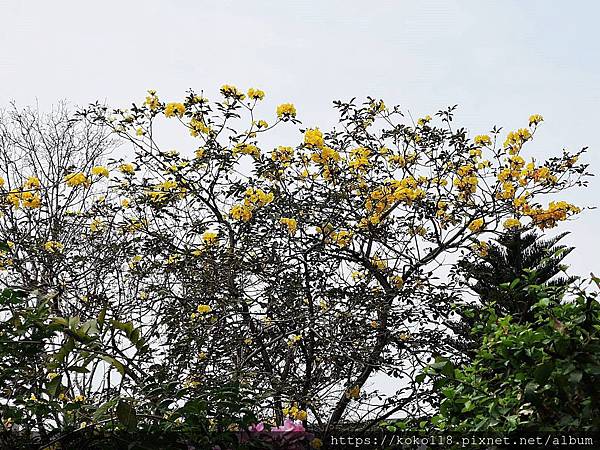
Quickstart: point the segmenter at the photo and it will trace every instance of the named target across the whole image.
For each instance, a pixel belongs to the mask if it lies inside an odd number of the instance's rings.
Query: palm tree
[[[502,235],[494,242],[489,243],[487,251],[484,255],[470,255],[462,259],[455,274],[478,297],[476,303],[462,304],[457,308],[457,312],[462,319],[449,325],[456,337],[452,339],[454,347],[466,355],[470,355],[479,342],[471,333],[472,328],[485,309],[490,306],[494,308],[497,316],[512,315],[514,322],[530,322],[533,318],[531,308],[538,300],[535,292],[528,290],[525,286],[542,285],[563,289],[574,281],[575,277],[559,275],[568,267],[561,262],[574,248],[557,244],[569,233],[567,232],[543,240],[541,235],[533,231],[526,232],[512,231]],[[519,289],[507,289],[501,286],[509,284],[520,278]]]

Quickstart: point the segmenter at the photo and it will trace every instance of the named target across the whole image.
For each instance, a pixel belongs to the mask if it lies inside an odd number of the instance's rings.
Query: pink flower
[[[264,424],[261,422],[255,425],[254,424],[247,429],[251,432],[262,432],[264,429]]]
[[[271,429],[271,431],[278,432],[291,432],[289,431],[298,432],[302,432],[306,431],[302,424],[302,421],[294,421],[288,418],[289,419],[285,419],[284,424],[278,427],[275,427]]]

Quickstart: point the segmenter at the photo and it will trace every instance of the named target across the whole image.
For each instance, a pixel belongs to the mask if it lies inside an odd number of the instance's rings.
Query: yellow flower
[[[11,204],[12,204],[13,207],[18,208],[20,205],[21,199],[20,201],[21,194],[17,191],[10,191],[6,196],[6,201]]]
[[[398,275],[391,277],[392,284],[397,288],[401,288],[404,284],[404,280],[402,276]]]
[[[202,236],[203,241],[208,245],[212,245],[218,243],[218,232],[206,231],[205,231]]]
[[[80,403],[85,401],[85,396],[81,395],[76,395],[73,399],[74,402],[80,402]]]
[[[81,172],[76,172],[78,173],[72,173],[65,176],[65,181],[67,185],[71,187],[75,187],[81,185],[89,186],[91,184],[90,183],[87,177]]]
[[[570,215],[579,213],[581,210],[577,207],[564,201],[560,201],[558,202],[550,202],[547,209],[540,208],[530,209],[526,209],[526,214],[532,218],[533,223],[541,229],[552,228],[556,226],[557,222],[566,220]]]
[[[544,119],[542,118],[544,117],[539,114],[534,114],[529,117],[529,125],[536,125],[543,121]]]
[[[273,161],[289,162],[292,158],[294,153],[294,148],[287,146],[280,146],[271,152],[271,157]]]
[[[207,314],[211,312],[212,310],[212,309],[209,305],[203,304],[201,304],[197,306],[197,313],[200,314]]]
[[[23,186],[25,189],[36,188],[40,188],[40,181],[37,177],[33,176],[32,176],[27,179]]]
[[[468,227],[470,231],[474,232],[478,232],[482,227],[484,223],[484,220],[481,218],[474,220],[470,223]]]
[[[244,205],[236,204],[231,208],[230,213],[231,217],[235,220],[242,220],[246,222],[250,221],[252,217],[252,213],[251,209]]]
[[[50,372],[49,374],[48,372],[47,378],[51,381],[60,375],[58,375],[58,374],[54,372]]]
[[[250,99],[259,100],[263,100],[265,96],[265,95],[264,91],[260,90],[261,89],[250,88],[247,93],[247,94]]]
[[[516,218],[510,218],[506,220],[505,220],[503,224],[504,228],[509,229],[515,229],[520,228],[521,224],[519,220]]]
[[[164,113],[166,117],[174,117],[172,116],[182,117],[185,112],[185,107],[182,103],[173,102],[169,103],[168,103],[165,107]]]
[[[25,208],[31,208],[33,209],[41,207],[41,199],[39,194],[31,192],[23,192],[21,195],[22,206]]]
[[[322,132],[317,128],[311,129],[306,130],[305,135],[304,141],[307,146],[314,147],[319,147],[319,148],[324,146],[324,141]]]
[[[387,263],[385,260],[381,260],[379,257],[375,256],[371,259],[371,264],[376,268],[381,270],[387,268]]]
[[[98,219],[95,219],[91,222],[90,227],[90,231],[93,233],[100,231],[102,231],[102,229],[104,225],[102,221]]]
[[[422,126],[431,121],[432,119],[430,115],[426,115],[425,117],[418,119],[417,124],[420,126]]]
[[[192,118],[189,125],[190,129],[190,134],[194,137],[198,136],[200,133],[205,134],[209,134],[211,130],[210,131],[210,127],[207,126],[203,120],[195,118]]]
[[[121,206],[124,208],[128,208],[130,204],[130,200],[127,198],[125,198],[121,200]]]
[[[491,139],[489,135],[476,135],[474,139],[475,144],[482,145],[491,145]]]
[[[280,223],[287,226],[289,234],[293,235],[296,233],[297,229],[297,223],[296,219],[292,218],[287,218],[283,217],[280,219]]]
[[[245,95],[238,90],[235,86],[225,84],[225,85],[221,86],[220,90],[222,94],[226,97],[232,97],[241,100],[245,99]]]
[[[302,339],[302,336],[297,334],[294,334],[289,336],[287,343],[288,346],[291,347],[296,343]]]
[[[251,144],[239,143],[234,147],[233,152],[235,154],[239,153],[246,154],[253,156],[255,158],[259,158],[261,153],[259,148],[256,146]]]
[[[304,410],[298,410],[298,411],[295,415],[295,419],[298,420],[305,421],[307,418],[307,412]]]
[[[355,398],[353,399],[358,399],[360,395],[360,387],[358,386],[353,386],[353,387],[347,390],[346,393],[346,397],[350,399]]]
[[[341,248],[347,247],[351,242],[352,240],[352,233],[348,231],[344,230],[342,230],[338,232],[332,232],[330,235],[332,241],[334,242]]]
[[[127,174],[133,174],[135,173],[135,169],[132,163],[124,163],[119,166],[119,169],[122,173]]]
[[[297,113],[296,109],[294,105],[290,103],[283,103],[285,104],[280,104],[277,108],[276,112],[279,119],[283,121],[289,120],[291,118],[295,118]]]
[[[49,252],[51,253],[55,253],[62,252],[64,248],[63,244],[57,241],[47,241],[44,245],[44,249]]]
[[[323,446],[323,443],[321,439],[317,438],[313,438],[310,442],[310,446],[313,448],[318,450],[319,449]]]
[[[107,177],[109,176],[109,172],[107,168],[103,166],[95,166],[91,169],[91,173],[94,175],[100,176]]]
[[[479,242],[473,245],[472,248],[475,251],[482,257],[484,257],[488,255],[489,250],[489,246],[487,242],[483,241],[479,241]]]
[[[148,90],[148,94],[149,94],[146,98],[144,103],[153,111],[157,109],[160,105],[160,103],[155,91],[153,90]]]

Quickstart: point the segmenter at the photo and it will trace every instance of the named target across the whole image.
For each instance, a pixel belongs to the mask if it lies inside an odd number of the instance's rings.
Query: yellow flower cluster
[[[363,219],[361,222],[361,227],[365,227],[368,222],[376,226],[380,221],[381,215],[398,202],[409,205],[425,196],[425,191],[419,187],[420,182],[425,180],[417,180],[413,177],[407,177],[401,180],[390,180],[388,184],[372,191],[365,202],[365,209],[371,214],[368,220]]]
[[[208,305],[204,304],[201,304],[197,306],[197,312],[200,314],[207,314],[211,312],[212,312],[212,308]]]
[[[380,270],[387,268],[387,263],[386,261],[381,259],[377,256],[375,256],[371,258],[371,264],[376,268]]]
[[[253,211],[255,208],[264,206],[272,202],[274,198],[273,192],[267,193],[260,189],[249,187],[245,192],[244,204],[234,204],[230,211],[231,217],[235,220],[242,220],[247,223],[253,216]]]
[[[98,219],[94,219],[90,224],[90,231],[93,233],[101,231],[104,227],[104,225],[102,221]]]
[[[467,164],[459,167],[456,173],[457,177],[454,179],[453,184],[458,188],[460,197],[464,199],[469,197],[476,192],[478,184],[478,178],[476,173],[475,168],[472,164]]]
[[[517,229],[521,227],[521,225],[520,221],[516,218],[509,218],[504,221],[503,225],[505,229],[509,229],[509,230],[513,229]]]
[[[307,412],[298,408],[299,407],[294,404],[293,404],[288,407],[284,408],[283,409],[282,411],[285,416],[289,416],[291,419],[295,420],[299,420],[303,421],[307,419]]]
[[[313,128],[315,129],[310,129],[306,130],[304,138],[304,142],[306,146],[319,148],[324,146],[324,141],[322,132],[317,128]]]
[[[292,334],[288,339],[287,344],[289,347],[293,347],[296,343],[302,339],[302,336],[298,334]]]
[[[334,231],[332,224],[327,224],[324,228],[320,227],[316,227],[316,232],[323,234],[325,242],[329,242],[333,243],[337,245],[341,248],[347,247],[351,243],[353,235],[351,232],[346,230]]]
[[[260,90],[261,89],[250,88],[247,93],[247,94],[250,99],[259,100],[263,100],[265,96],[265,95],[264,91]]]
[[[185,106],[181,103],[173,102],[166,104],[164,111],[164,115],[167,117],[175,117],[173,116],[181,117],[184,115],[185,111]]]
[[[62,252],[64,248],[63,244],[57,241],[48,241],[44,244],[44,248],[47,252],[52,253],[58,253]]]
[[[165,181],[156,185],[151,189],[146,192],[146,195],[150,197],[151,200],[155,202],[159,202],[167,198],[169,194],[178,189],[179,187],[178,183],[174,180],[165,180]],[[186,194],[182,188],[180,191],[180,197]]]
[[[212,312],[212,308],[208,305],[206,304],[201,304],[197,306],[196,312],[192,313],[190,317],[191,317],[192,321],[200,316],[204,316]]]
[[[21,205],[24,208],[35,209],[41,207],[41,198],[39,192],[37,192],[41,186],[40,180],[35,176],[31,176],[24,182],[22,190],[11,190],[5,197],[6,201],[15,208],[19,208]],[[1,180],[0,186],[4,184],[4,179]]]
[[[127,174],[133,174],[135,173],[135,169],[132,163],[124,163],[119,166],[119,169],[122,173]]]
[[[225,96],[226,97],[231,97],[236,99],[243,100],[246,96],[236,88],[238,87],[231,85],[224,84],[226,85],[221,86],[220,90],[221,94]]]
[[[240,204],[236,204],[231,208],[230,213],[231,217],[235,220],[241,220],[245,222],[250,221],[253,215],[252,210],[248,207],[244,205]]]
[[[271,157],[273,161],[280,161],[286,163],[290,161],[293,157],[294,153],[294,148],[287,146],[279,146],[271,152]]]
[[[82,185],[86,186],[86,187],[90,185],[90,182],[88,178],[81,172],[76,172],[78,173],[73,173],[66,175],[64,179],[65,179],[66,184],[71,187],[76,187]]]
[[[547,209],[539,208],[530,208],[524,213],[532,219],[532,223],[541,229],[552,228],[556,226],[557,222],[566,220],[571,215],[579,213],[581,210],[577,207],[564,201],[557,202],[550,202]]]
[[[155,90],[148,90],[148,94],[149,94],[146,98],[144,103],[148,106],[150,110],[154,111],[158,109],[160,106],[160,102],[157,95]]]
[[[255,158],[259,158],[261,153],[259,148],[255,145],[242,143],[237,143],[239,144],[236,144],[233,150],[233,154],[239,154],[239,153],[253,156]]]
[[[478,145],[491,145],[492,142],[490,136],[488,135],[476,135],[474,139],[474,143]]]
[[[485,241],[480,241],[478,242],[472,246],[472,249],[478,253],[481,257],[484,257],[488,255],[489,249],[489,244]]]
[[[354,386],[347,390],[345,394],[346,398],[351,399],[358,399],[360,396],[360,387],[358,386]]]
[[[538,114],[534,114],[529,117],[529,125],[537,125],[544,120],[542,115]]]
[[[246,206],[264,206],[272,202],[274,198],[273,192],[267,193],[260,189],[256,188],[249,187],[245,192],[245,201]]]
[[[218,234],[217,232],[209,231],[205,231],[202,236],[202,239],[205,244],[209,245],[213,245],[218,243]]]
[[[419,126],[423,126],[431,121],[432,119],[430,115],[426,115],[425,117],[421,118],[418,119],[417,124]]]
[[[91,173],[94,175],[98,176],[109,177],[109,172],[107,168],[103,166],[95,166],[91,169]]]
[[[521,128],[516,131],[512,131],[508,133],[507,137],[504,143],[504,148],[508,150],[510,154],[514,155],[518,153],[521,149],[522,145],[527,141],[531,139],[531,132],[525,128]]]
[[[352,150],[349,164],[349,168],[360,171],[365,171],[369,168],[371,164],[369,158],[371,155],[371,150],[364,147],[359,147]]]
[[[206,125],[202,119],[192,118],[189,125],[190,132],[191,136],[196,137],[200,134],[209,134],[210,132],[210,128]]]
[[[476,219],[471,222],[468,227],[470,231],[475,232],[476,232],[480,231],[484,224],[484,222],[483,218],[478,218],[480,219]]]
[[[340,160],[340,156],[338,152],[331,148],[326,146],[322,146],[322,147],[311,155],[311,159],[316,163],[325,166],[336,162]]]
[[[297,229],[297,223],[296,219],[292,218],[289,218],[283,217],[279,219],[281,224],[286,226],[290,235],[294,235],[296,233]]]
[[[41,185],[40,180],[35,176],[30,176],[24,184],[23,187],[25,189],[39,189]]]
[[[294,105],[290,103],[285,103],[277,106],[276,113],[279,120],[286,121],[291,118],[295,118],[297,113],[296,109]]]

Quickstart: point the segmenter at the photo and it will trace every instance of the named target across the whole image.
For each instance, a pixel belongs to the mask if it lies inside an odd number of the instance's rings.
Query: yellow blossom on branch
[[[260,90],[261,89],[250,88],[247,93],[247,94],[250,99],[259,100],[263,100],[265,96],[265,95],[264,91]]]
[[[95,166],[91,169],[91,173],[94,175],[100,176],[107,177],[109,176],[109,172],[107,168],[103,166]]]
[[[185,112],[185,107],[182,103],[172,102],[173,103],[168,103],[165,107],[164,111],[164,115],[167,117],[174,117],[172,116],[182,117]]]
[[[76,172],[78,173],[72,173],[65,176],[65,181],[68,186],[72,187],[76,187],[81,185],[88,186],[90,185],[90,182],[86,176],[81,172]]]
[[[285,121],[289,120],[291,118],[295,118],[297,113],[296,109],[294,105],[290,103],[283,103],[285,104],[280,104],[277,108],[276,112],[277,116],[280,120]]]

